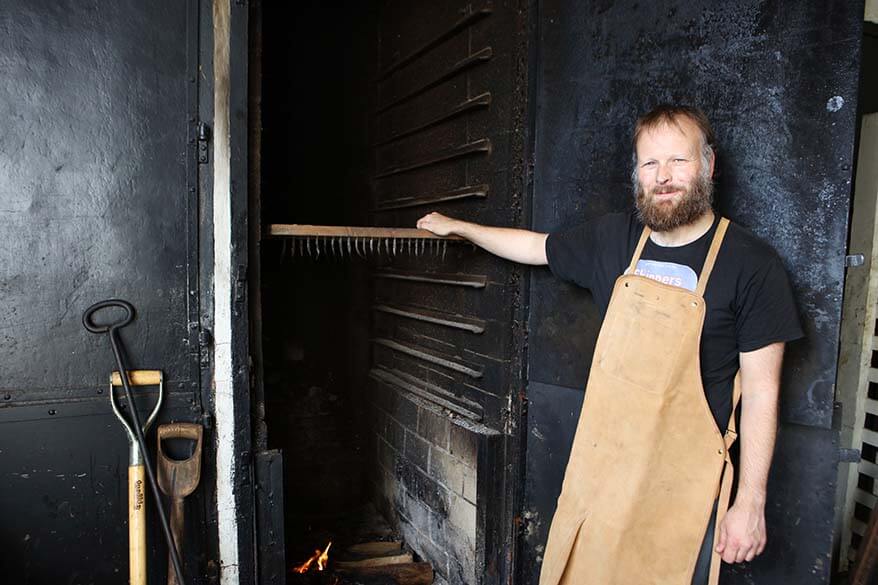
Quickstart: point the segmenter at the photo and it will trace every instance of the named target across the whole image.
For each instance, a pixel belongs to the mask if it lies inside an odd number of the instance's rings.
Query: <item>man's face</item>
[[[636,205],[641,221],[655,231],[668,231],[694,222],[711,208],[712,190],[713,154],[707,162],[702,159],[702,140],[700,130],[690,119],[683,117],[676,120],[678,124],[666,124],[644,131],[640,136],[636,145],[637,164],[635,189],[636,193]]]

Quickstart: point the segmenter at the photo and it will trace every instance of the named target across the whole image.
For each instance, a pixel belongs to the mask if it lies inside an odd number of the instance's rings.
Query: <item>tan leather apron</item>
[[[650,231],[643,231],[626,274],[617,279],[596,347],[582,410],[556,513],[552,521],[539,585],[689,585],[715,501],[718,496],[717,526],[727,510],[733,471],[727,451],[736,438],[734,414],[740,395],[740,375],[735,377],[732,415],[725,436],[720,434],[705,397],[700,374],[700,340],[705,314],[704,291],[729,222],[720,220],[694,293],[633,274]],[[710,585],[718,582],[720,558],[714,551],[711,562]]]

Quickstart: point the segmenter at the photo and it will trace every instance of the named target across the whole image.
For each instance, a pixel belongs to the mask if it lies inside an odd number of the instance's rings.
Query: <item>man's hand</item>
[[[740,438],[741,442],[740,474],[735,502],[720,523],[719,540],[716,544],[716,551],[726,563],[749,561],[763,552],[767,541],[764,513],[768,475],[775,442],[781,367],[785,343],[777,342],[749,352],[740,352],[742,401]]]
[[[439,236],[447,236],[452,234],[453,227],[459,221],[436,212],[432,212],[419,219],[417,223],[417,228],[427,230]]]
[[[474,244],[502,258],[529,265],[547,265],[545,246],[547,234],[513,228],[491,227],[448,217],[434,211],[419,219],[416,226],[440,236],[457,235],[470,241]]]
[[[715,549],[726,563],[736,563],[751,560],[763,552],[767,541],[764,513],[764,506],[757,503],[737,502],[729,509],[720,523],[719,540]]]

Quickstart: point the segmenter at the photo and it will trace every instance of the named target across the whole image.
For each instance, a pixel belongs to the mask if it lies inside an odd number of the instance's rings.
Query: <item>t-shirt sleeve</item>
[[[565,229],[550,233],[546,241],[546,254],[549,268],[555,276],[565,281],[572,282],[584,288],[592,288],[594,283],[595,268],[597,260],[596,235],[597,221],[591,221]]]
[[[741,284],[740,300],[736,309],[736,332],[739,351],[744,352],[754,351],[773,343],[791,341],[804,336],[799,317],[793,292],[786,272],[779,257],[772,253],[767,260]]]

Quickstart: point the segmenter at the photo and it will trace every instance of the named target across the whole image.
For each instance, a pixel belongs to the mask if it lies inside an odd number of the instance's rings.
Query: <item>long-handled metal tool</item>
[[[171,500],[171,514],[170,519],[171,527],[177,547],[178,554],[182,554],[182,548],[184,524],[184,499],[196,489],[200,480],[203,427],[194,423],[172,423],[159,426],[157,430],[157,448],[158,482],[161,489]],[[182,460],[169,457],[164,450],[163,441],[170,439],[188,439],[195,442],[191,456]],[[169,553],[168,585],[179,585],[172,570],[172,563]]]
[[[125,300],[112,299],[96,303],[86,310],[82,319],[84,327],[89,331],[96,334],[108,333],[118,370],[111,375],[110,394],[112,409],[127,431],[129,443],[129,568],[130,585],[146,585],[145,497],[143,487],[143,472],[145,468],[154,499],[179,585],[185,585],[182,573],[182,568],[167,518],[162,503],[155,475],[144,436],[144,430],[131,389],[131,385],[159,385],[159,397],[147,421],[147,426],[153,421],[159,409],[163,393],[161,371],[129,371],[124,365],[121,341],[118,337],[118,330],[130,324],[135,316],[134,307]],[[93,318],[97,311],[110,307],[123,309],[126,313],[122,320],[106,325],[97,325]],[[121,385],[124,391],[130,416],[130,421],[121,413],[114,396],[114,388]]]

